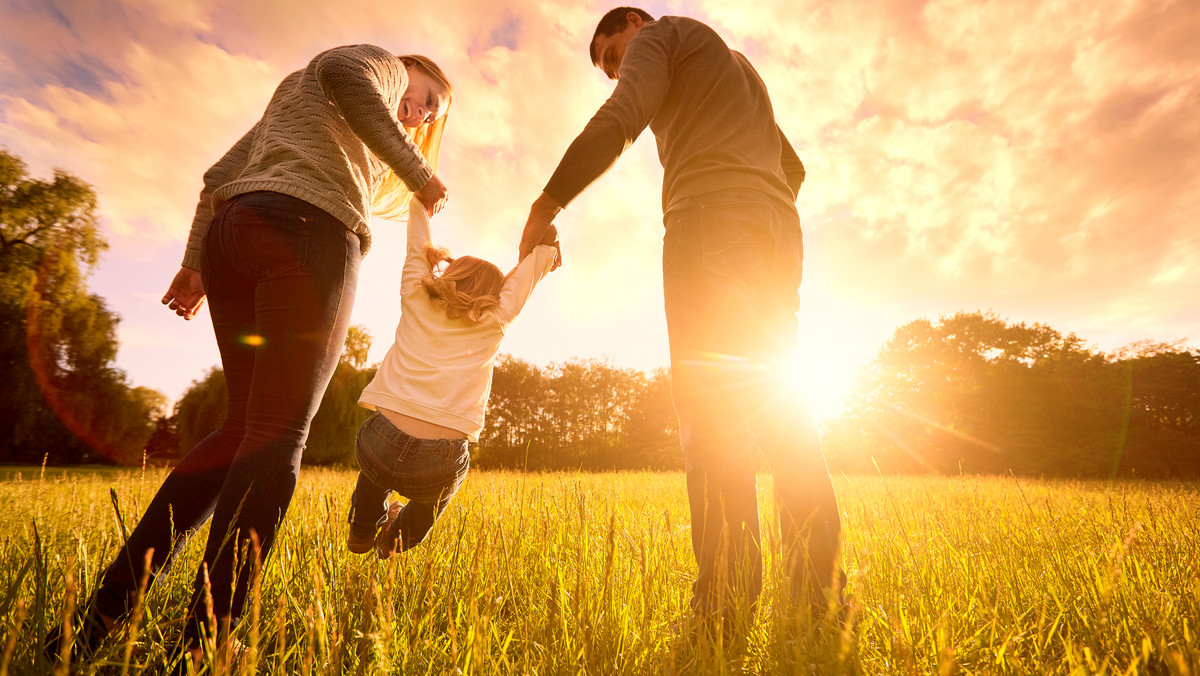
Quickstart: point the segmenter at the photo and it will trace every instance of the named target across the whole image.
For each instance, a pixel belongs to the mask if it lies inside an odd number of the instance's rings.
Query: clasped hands
[[[521,237],[519,249],[519,260],[523,260],[537,245],[542,244],[555,247],[557,254],[551,272],[561,266],[562,262],[561,248],[558,240],[557,230],[553,223],[553,219],[562,209],[553,198],[543,192],[534,202]]]

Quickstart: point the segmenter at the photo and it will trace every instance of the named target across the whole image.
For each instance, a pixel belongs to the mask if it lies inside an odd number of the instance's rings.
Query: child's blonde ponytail
[[[485,260],[469,256],[451,257],[447,250],[427,244],[424,253],[432,271],[420,280],[434,307],[444,310],[450,319],[464,318],[473,323],[479,322],[486,312],[499,306],[499,295],[504,283],[504,276],[496,266]],[[445,262],[445,267],[439,274],[438,267]]]

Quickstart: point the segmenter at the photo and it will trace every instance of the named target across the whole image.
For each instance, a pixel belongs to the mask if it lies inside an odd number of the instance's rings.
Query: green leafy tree
[[[366,365],[372,341],[372,337],[366,327],[360,324],[356,324],[349,327],[344,344],[344,350],[340,360],[350,365],[356,369],[362,370]]]
[[[613,468],[628,469],[677,470],[684,468],[684,460],[679,438],[679,428],[672,397],[670,373],[669,369],[659,368],[652,373],[632,397],[621,440],[613,451]]]
[[[95,193],[87,183],[57,169],[51,181],[30,178],[25,164],[13,154],[0,150],[0,365],[5,383],[0,401],[0,459],[11,461],[39,461],[44,457],[55,463],[108,461],[135,462],[141,459],[143,445],[153,431],[152,418],[165,400],[160,394],[127,385],[125,374],[112,364],[117,352],[116,331],[118,320],[101,298],[87,291],[86,278],[107,246],[98,229]]]
[[[177,432],[179,453],[186,454],[202,439],[218,428],[226,415],[227,397],[227,388],[223,370],[218,367],[212,367],[200,378],[193,381],[184,395],[176,404],[173,416]]]
[[[162,464],[178,458],[181,454],[178,430],[178,419],[174,416],[161,415],[154,419],[154,430],[146,443],[145,450],[148,461],[157,464]]]
[[[1075,335],[1064,335],[1044,325],[1010,324],[989,313],[961,313],[932,322],[923,318],[900,327],[872,363],[858,374],[848,414],[830,424],[826,441],[834,468],[851,471],[1016,473],[1025,475],[1102,477],[1133,473],[1162,476],[1189,472],[1185,458],[1195,456],[1198,369],[1195,353],[1175,348],[1140,348],[1111,358],[1089,348]]]
[[[360,325],[350,326],[341,358],[312,423],[303,459],[303,463],[320,465],[339,464],[354,464],[354,446],[358,430],[363,421],[370,415],[370,411],[360,406],[358,400],[363,390],[374,376],[376,368],[364,369],[372,339],[366,328]]]
[[[671,401],[669,374],[663,369],[649,377],[639,370],[618,368],[606,360],[571,360],[541,368],[509,355],[501,355],[497,360],[484,430],[474,451],[473,461],[478,466],[536,470],[559,469],[605,470],[618,469],[675,468],[681,466],[677,422]]]
[[[645,373],[632,369],[622,369],[605,360],[575,360],[550,366],[548,417],[556,422],[556,450],[549,460],[555,466],[595,469],[611,469],[619,464],[616,457],[636,400],[646,386]]]
[[[500,354],[495,363],[484,429],[474,449],[472,461],[481,467],[523,468],[528,466],[528,458],[532,455],[536,467],[547,452],[547,435],[543,427],[543,405],[547,396],[545,381],[541,370],[534,364],[506,354]]]
[[[1200,349],[1190,349],[1181,342],[1169,343],[1142,341],[1120,350],[1113,356],[1122,375],[1128,398],[1128,416],[1124,427],[1125,437],[1121,455],[1117,463],[1119,473],[1148,477],[1200,477]]]

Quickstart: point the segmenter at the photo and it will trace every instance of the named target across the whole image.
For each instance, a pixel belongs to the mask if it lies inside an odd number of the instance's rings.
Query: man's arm
[[[794,199],[798,196],[798,192],[806,176],[805,168],[794,149],[780,128],[776,124],[781,146],[781,162],[788,186],[792,193]]]
[[[563,209],[589,185],[606,172],[649,124],[661,105],[670,83],[669,64],[669,46],[664,35],[647,26],[628,44],[614,91],[568,148],[544,190]]]
[[[544,237],[555,216],[586,188],[607,171],[650,123],[660,106],[670,83],[668,47],[665,36],[656,31],[643,28],[627,47],[614,91],[568,148],[544,189],[533,205],[521,239],[520,258],[527,256]],[[561,253],[554,267],[561,265]]]
[[[548,243],[547,238],[553,234],[554,246],[558,247],[557,240],[557,231],[553,223],[554,217],[563,210],[553,197],[544,192],[533,202],[527,222],[522,234],[519,249],[519,260],[523,260],[538,244]],[[551,270],[557,269],[561,264],[561,250]]]

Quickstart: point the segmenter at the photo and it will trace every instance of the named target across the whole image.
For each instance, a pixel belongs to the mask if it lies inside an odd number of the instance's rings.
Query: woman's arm
[[[396,111],[408,84],[407,70],[399,58],[380,48],[370,45],[356,45],[331,49],[317,57],[316,76],[328,98],[337,108],[353,132],[375,155],[392,169],[412,192],[422,189],[435,173],[398,120]]]
[[[781,145],[781,164],[784,171],[788,186],[792,193],[794,199],[798,196],[798,192],[806,177],[805,167],[787,138],[776,124],[777,131]]]

